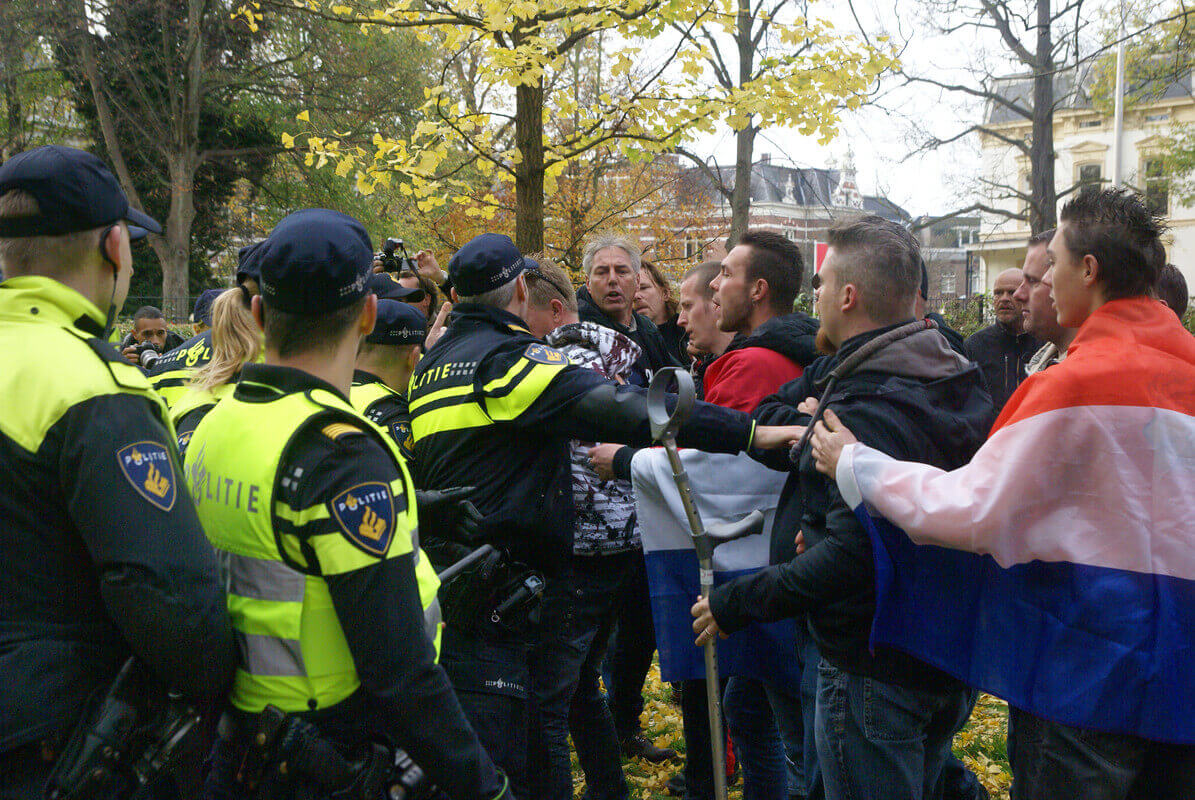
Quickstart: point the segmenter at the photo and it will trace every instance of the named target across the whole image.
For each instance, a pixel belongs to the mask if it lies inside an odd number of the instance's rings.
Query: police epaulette
[[[321,429],[321,432],[331,440],[335,441],[345,436],[355,434],[364,435],[364,431],[361,428],[345,423],[334,422],[327,425]]]
[[[89,337],[82,340],[104,361],[108,362],[125,364],[129,363],[111,343],[97,337]]]

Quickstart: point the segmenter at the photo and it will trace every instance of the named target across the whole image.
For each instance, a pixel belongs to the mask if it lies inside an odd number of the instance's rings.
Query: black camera
[[[148,369],[152,367],[160,357],[161,353],[153,342],[148,340],[133,346],[141,367]]]
[[[418,274],[418,269],[414,260],[407,254],[403,240],[391,237],[387,239],[381,251],[375,255],[375,259],[380,261],[384,272],[396,272],[409,271]],[[401,255],[396,255],[396,251],[400,251]]]

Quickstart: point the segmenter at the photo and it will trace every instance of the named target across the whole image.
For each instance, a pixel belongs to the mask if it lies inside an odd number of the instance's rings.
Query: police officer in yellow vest
[[[373,332],[366,337],[357,355],[350,400],[354,407],[391,436],[408,462],[413,458],[410,418],[406,400],[407,385],[419,359],[427,328],[426,316],[416,307],[396,300],[378,299],[378,320]]]
[[[131,207],[110,170],[94,155],[53,145],[18,154],[0,167],[0,267],[8,278],[0,287],[0,506],[0,711],[0,798],[37,798],[67,734],[80,722],[89,696],[111,683],[122,663],[134,653],[160,680],[207,704],[226,693],[233,671],[235,654],[215,559],[185,488],[167,413],[139,369],[126,362],[107,341],[107,328],[126,296],[133,267],[129,240],[162,230],[154,220]]]
[[[265,330],[265,364],[246,364],[234,393],[217,404],[195,430],[186,455],[187,478],[206,529],[227,574],[231,622],[242,654],[217,745],[209,788],[211,797],[255,796],[237,781],[263,712],[270,706],[301,717],[349,755],[370,739],[382,737],[405,749],[450,798],[494,798],[508,795],[504,776],[495,768],[466,721],[444,672],[439,668],[422,602],[433,597],[439,581],[419,556],[414,489],[395,446],[348,402],[357,345],[374,327],[377,300],[365,288],[372,252],[368,236],[358,221],[333,211],[306,209],[284,218],[264,242],[259,256],[261,295],[253,299],[253,314]],[[279,792],[284,798],[315,780],[288,772],[293,782]]]
[[[645,391],[604,379],[594,371],[572,365],[566,356],[535,338],[526,327],[527,290],[523,272],[529,265],[507,236],[484,233],[461,247],[448,264],[455,306],[445,335],[423,356],[412,378],[408,396],[414,439],[416,484],[422,489],[476,485],[472,500],[483,516],[485,540],[506,552],[509,561],[537,569],[547,581],[564,580],[572,551],[573,512],[568,449],[571,439],[650,444]],[[474,727],[491,755],[508,774],[517,794],[523,794],[530,719],[527,658],[530,635],[526,625],[510,624],[483,614],[472,627],[450,624],[445,631],[442,662]],[[756,427],[748,414],[699,402],[679,437],[681,445],[719,452],[738,452],[749,447],[775,448],[798,439],[802,429]],[[449,602],[445,614],[455,621],[459,616]]]
[[[177,347],[165,353],[148,369],[147,374],[151,384],[172,411],[188,391],[188,384],[192,373],[209,363],[213,355],[212,338],[213,334],[210,328],[190,338]],[[248,297],[258,293],[258,271],[254,256],[260,242],[240,248],[238,256],[237,284]]]

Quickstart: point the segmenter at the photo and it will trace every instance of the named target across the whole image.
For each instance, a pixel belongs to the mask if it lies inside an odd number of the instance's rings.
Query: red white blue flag
[[[988,440],[967,466],[951,471],[895,460],[859,444],[845,448],[836,473],[840,489],[871,534],[877,566],[877,609],[871,643],[902,649],[1037,716],[1067,724],[1179,743],[1195,743],[1195,454],[1195,340],[1161,302],[1140,298],[1108,302],[1089,317],[1078,333],[1063,362],[1027,379],[1006,405]]]

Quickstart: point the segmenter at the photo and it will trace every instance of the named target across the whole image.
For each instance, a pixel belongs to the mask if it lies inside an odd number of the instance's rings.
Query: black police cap
[[[511,281],[526,268],[525,260],[510,238],[502,234],[484,233],[472,239],[456,252],[449,263],[448,272],[452,284],[459,296],[475,296],[495,289]]]
[[[411,345],[422,344],[427,334],[427,319],[419,309],[407,303],[394,300],[379,299],[378,304],[377,321],[373,330],[366,338],[366,342],[377,344],[402,345]]]
[[[425,293],[420,287],[412,288],[404,286],[399,282],[399,277],[394,273],[385,272],[372,274],[369,278],[367,286],[368,291],[376,295],[381,300],[394,300],[415,303],[424,299]]]
[[[200,323],[211,326],[212,322],[212,306],[216,298],[219,297],[223,290],[217,289],[208,289],[201,293],[195,302],[191,316],[191,322],[196,323]]]
[[[130,207],[127,197],[109,168],[96,156],[74,148],[58,145],[50,145],[19,153],[0,166],[0,196],[15,189],[26,192],[35,198],[40,212],[30,216],[0,219],[0,238],[21,238],[39,236],[57,236],[100,228],[122,221],[128,222],[130,239],[137,240],[151,232],[160,234],[162,229],[159,223],[144,213]]]
[[[238,252],[238,270],[236,276],[236,281],[238,285],[249,279],[260,281],[260,267],[257,260],[263,242],[257,242],[240,248]]]
[[[325,209],[307,209],[290,214],[278,224],[254,254],[263,301],[268,308],[296,314],[324,314],[343,308],[368,295],[367,283],[373,257],[373,249],[368,235],[361,223],[346,214]]]

